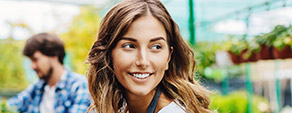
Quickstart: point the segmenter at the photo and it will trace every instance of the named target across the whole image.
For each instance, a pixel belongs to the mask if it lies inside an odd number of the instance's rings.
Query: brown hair
[[[35,35],[34,35],[27,40],[25,45],[24,47],[23,54],[26,56],[31,57],[36,51],[40,51],[43,54],[47,56],[57,56],[60,63],[63,64],[63,60],[65,56],[65,51],[63,42],[58,38],[58,36],[52,34],[46,33],[40,33]]]
[[[173,52],[169,64],[169,68],[165,73],[165,75],[160,84],[162,85],[164,93],[170,98],[179,100],[186,108],[191,113],[195,112],[202,113],[210,112],[208,108],[209,103],[209,99],[207,95],[207,91],[196,81],[195,81],[193,76],[195,64],[193,51],[184,41],[180,33],[178,26],[171,17],[162,3],[158,0],[124,0],[112,8],[103,19],[101,25],[97,40],[92,47],[89,54],[88,61],[90,65],[88,73],[89,90],[94,102],[92,106],[96,111],[101,113],[118,112],[119,109],[124,100],[123,95],[123,88],[114,75],[113,66],[111,56],[111,52],[119,40],[119,37],[126,33],[130,25],[136,19],[149,13],[159,20],[163,24],[167,34],[167,40],[169,47],[173,47]],[[92,111],[92,108],[88,109]]]

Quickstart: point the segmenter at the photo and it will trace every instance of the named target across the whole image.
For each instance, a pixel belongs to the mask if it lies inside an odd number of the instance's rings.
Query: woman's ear
[[[168,57],[167,62],[165,69],[166,70],[168,70],[170,59],[171,61],[171,57],[173,52],[173,47],[171,45],[170,50],[170,52]]]
[[[170,49],[170,53],[168,59],[168,64],[170,60],[173,52],[173,47],[171,45]]]

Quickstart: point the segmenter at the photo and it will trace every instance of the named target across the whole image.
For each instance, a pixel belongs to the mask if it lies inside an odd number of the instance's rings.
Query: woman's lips
[[[136,77],[134,78],[143,79],[147,78],[153,74],[154,73],[146,72],[132,72],[134,73],[129,73],[130,75]]]

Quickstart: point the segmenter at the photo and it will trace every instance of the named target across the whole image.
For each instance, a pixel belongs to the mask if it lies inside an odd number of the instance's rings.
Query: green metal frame
[[[189,30],[190,34],[189,39],[190,44],[195,45],[196,42],[195,37],[196,34],[195,33],[196,30],[194,25],[195,21],[195,17],[194,10],[193,0],[189,0]]]

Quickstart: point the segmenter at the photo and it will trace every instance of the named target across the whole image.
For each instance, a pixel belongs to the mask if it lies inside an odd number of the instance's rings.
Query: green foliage
[[[287,45],[291,46],[292,44],[292,36],[291,38],[292,34],[292,26],[290,25],[289,27],[285,27],[285,28],[282,32],[277,35],[273,42],[273,46],[280,50],[282,49]]]
[[[215,55],[216,51],[223,50],[231,47],[227,47],[231,45],[229,45],[224,44],[227,42],[218,42],[214,43],[210,42],[197,42],[195,46],[191,46],[193,49],[195,53],[196,69],[197,72],[196,75],[205,76],[206,74],[210,75],[207,78],[218,80],[220,81],[222,78],[222,69],[211,68],[214,63],[215,65]],[[231,69],[228,71],[228,75],[233,76],[241,75],[238,73],[242,73],[241,69],[237,66],[232,66],[234,67],[229,67],[233,69]],[[207,70],[205,69],[208,68]],[[206,71],[207,73],[205,73]]]
[[[254,39],[250,41],[246,40],[243,36],[242,38],[238,37],[237,37],[230,35],[228,40],[224,42],[222,42],[222,45],[225,47],[223,48],[226,52],[227,51],[231,52],[238,56],[240,56],[243,51],[244,51],[243,58],[246,59],[250,58],[253,53],[259,52],[261,47],[260,46],[257,42],[256,44],[256,39]]]
[[[282,50],[285,46],[284,40],[286,39],[286,36],[280,36],[282,35],[278,36],[275,40],[274,39],[273,46],[280,50]]]
[[[204,74],[204,69],[209,66],[210,66],[215,63],[215,53],[217,50],[217,45],[213,43],[207,42],[199,42],[194,46],[191,47],[194,49],[195,53],[196,69],[196,70],[200,72],[198,73]]]
[[[227,51],[229,51],[233,53],[234,53],[234,54],[239,56],[242,51],[248,48],[248,46],[247,41],[243,38],[236,37],[231,35],[228,40],[222,43],[223,46],[224,44],[224,48],[223,49]]]
[[[6,104],[6,101],[2,101],[2,103],[0,100],[0,113],[16,113],[18,112],[14,109],[13,109]]]
[[[250,58],[253,53],[261,52],[260,51],[261,47],[260,46],[258,43],[257,44],[255,40],[253,40],[249,42],[246,41],[247,49],[246,47],[247,51],[243,54],[243,58],[247,59]]]
[[[18,28],[22,28],[30,33],[32,33],[32,32],[31,28],[24,23],[22,22],[9,22],[10,21],[7,22],[10,27],[10,31],[9,35],[7,39],[0,39],[0,54],[1,52],[0,59],[0,92],[6,91],[12,89],[17,92],[24,89],[28,84],[25,78],[24,70],[22,66],[23,60],[22,49],[24,45],[24,41],[22,41],[14,40],[13,33],[14,29]]]
[[[64,41],[66,47],[67,53],[69,53],[72,60],[72,66],[73,70],[79,73],[85,74],[85,72],[87,69],[86,64],[85,64],[90,48],[93,44],[96,39],[96,35],[97,33],[100,20],[96,9],[92,7],[83,7],[82,6],[80,15],[79,15],[74,18],[71,26],[67,32],[61,35],[61,37]]]
[[[231,66],[226,69],[219,68],[217,67],[206,67],[204,71],[204,75],[206,78],[214,80],[216,82],[221,82],[226,76],[227,78],[226,74],[227,76],[228,74],[228,78],[230,78],[242,75],[244,72],[244,71],[241,67],[240,65],[235,65]]]
[[[27,83],[25,79],[24,72],[22,65],[23,59],[22,52],[22,48],[24,44],[24,42],[22,41],[18,41],[11,39],[13,38],[7,38],[9,39],[0,40],[0,54],[1,52],[0,59],[0,83],[0,88],[7,88],[19,90],[24,89],[27,85]]]
[[[238,92],[234,92],[228,95],[219,95],[221,94],[214,95],[211,97],[211,101],[210,108],[213,110],[217,110],[218,112],[219,113],[247,113],[248,109],[248,105],[247,96],[246,92],[242,91],[236,91]],[[261,108],[259,108],[263,106],[259,106],[259,105],[263,105],[268,106],[267,100],[266,100],[262,97],[261,97],[254,95],[253,94],[252,105],[253,103],[252,110],[253,108],[253,113],[261,113],[266,111],[269,109]],[[260,111],[263,110],[265,111]]]
[[[292,25],[290,25],[287,30],[286,33],[288,34],[286,38],[284,39],[284,43],[289,46],[290,46],[291,50],[292,48]]]
[[[276,26],[275,26],[273,30],[271,32],[259,35],[255,37],[257,43],[261,45],[273,46],[273,45],[277,47],[280,47],[281,46],[281,42],[277,41],[275,41],[279,35],[280,36],[283,32],[287,32],[287,27],[286,27],[283,25],[278,25]]]

